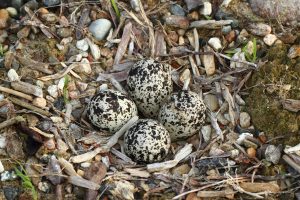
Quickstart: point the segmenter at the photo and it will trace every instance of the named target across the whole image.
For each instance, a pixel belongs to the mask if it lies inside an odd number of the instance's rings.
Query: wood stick
[[[33,111],[41,114],[48,117],[51,116],[51,113],[47,111],[41,109],[28,103],[21,100],[17,99],[13,97],[9,97],[9,100],[13,102],[13,103],[25,108],[26,108]]]
[[[33,101],[33,97],[29,95],[25,94],[21,92],[16,91],[11,89],[0,86],[0,91],[3,92],[10,94],[26,99],[30,101]]]
[[[10,126],[19,122],[25,121],[25,119],[21,116],[17,116],[15,117],[14,117],[1,123],[0,124],[0,130],[8,126]]]
[[[23,91],[28,94],[31,94],[38,97],[43,97],[43,92],[42,88],[39,87],[35,85],[30,84],[30,83],[19,81],[13,81],[15,82],[11,82],[11,87],[16,90],[21,91]]]

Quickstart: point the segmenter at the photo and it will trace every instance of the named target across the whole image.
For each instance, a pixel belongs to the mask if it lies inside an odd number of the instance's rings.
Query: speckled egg
[[[160,161],[165,158],[169,150],[170,146],[170,136],[168,132],[158,121],[150,119],[140,119],[125,133],[124,140],[124,145],[125,153],[136,162],[150,163]]]
[[[188,137],[198,132],[205,121],[205,112],[206,108],[200,96],[196,93],[189,91],[184,90],[177,93],[175,93],[170,97],[169,102],[163,105],[160,110],[158,118],[159,122],[163,124],[163,126],[167,129],[170,134],[171,140],[174,141]]]
[[[129,98],[125,95],[118,91],[112,90],[105,90],[100,92],[91,99],[87,106],[87,115],[92,124],[102,130],[109,131],[111,134],[117,131],[134,116],[137,115],[137,108],[134,102]]]
[[[135,102],[139,110],[144,116],[149,118],[153,118],[157,117],[160,108],[165,102],[171,94],[173,90],[171,75],[171,69],[170,65],[161,63],[150,59],[151,60],[143,60],[136,62],[129,72],[127,80],[128,90],[129,94]]]

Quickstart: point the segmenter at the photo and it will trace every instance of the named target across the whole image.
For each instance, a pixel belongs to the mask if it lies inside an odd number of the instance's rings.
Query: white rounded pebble
[[[17,12],[16,8],[12,7],[7,7],[6,9],[10,16],[11,17],[16,17],[18,14],[18,10]]]
[[[89,29],[89,30],[92,34],[98,41],[103,40],[108,33],[112,26],[112,24],[109,20],[105,19],[97,19],[90,24]]]
[[[46,99],[38,97],[36,99],[35,97],[32,103],[34,105],[41,108],[45,108],[47,104],[47,103]]]
[[[83,58],[81,61],[81,67],[80,65],[81,72],[88,74],[90,74],[92,71],[89,60],[87,58]]]
[[[0,136],[0,149],[2,149],[6,147],[6,137],[2,136]]]
[[[58,89],[57,85],[50,85],[47,90],[50,96],[54,97],[55,98],[59,97],[58,96]]]
[[[263,39],[264,43],[268,45],[268,46],[272,46],[275,42],[277,39],[276,35],[272,34],[270,34],[266,35]]]
[[[91,165],[92,164],[88,162],[84,162],[80,164],[81,167],[86,168],[90,167]]]
[[[4,172],[5,170],[3,165],[0,159],[0,173]]]
[[[200,14],[207,16],[209,16],[212,12],[212,4],[209,2],[205,2],[204,1],[203,6],[200,10]]]
[[[87,51],[89,49],[89,45],[86,39],[85,38],[81,40],[78,40],[76,43],[76,47],[81,50],[83,51]]]
[[[209,142],[211,138],[211,134],[212,130],[211,125],[205,125],[207,126],[203,126],[201,129],[202,136],[205,142]]]
[[[219,38],[215,37],[211,38],[210,38],[208,42],[208,43],[213,49],[217,51],[221,49],[222,49],[222,47],[221,40]]]
[[[41,191],[47,193],[45,192],[49,192],[50,188],[50,187],[49,183],[45,182],[39,182],[38,185],[38,189]]]
[[[251,118],[249,114],[245,112],[241,112],[243,113],[240,113],[240,124],[242,128],[247,128],[249,127],[251,123],[250,122]]]
[[[20,80],[19,76],[15,70],[14,69],[10,69],[7,74],[9,81],[13,82],[14,81],[19,81]]]

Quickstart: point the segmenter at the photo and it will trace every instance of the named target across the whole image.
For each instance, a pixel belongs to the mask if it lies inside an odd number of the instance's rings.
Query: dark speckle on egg
[[[154,120],[150,119],[140,119],[125,133],[124,140],[124,145],[125,153],[136,162],[149,163],[160,161],[165,158],[167,154],[170,147],[170,136],[167,130],[158,122]]]
[[[199,131],[201,127],[205,121],[205,112],[206,108],[200,96],[196,93],[189,91],[184,90],[173,94],[170,98],[168,103],[164,104],[160,110],[158,118],[159,122],[163,124],[170,134],[172,142],[177,140],[185,138],[191,136]]]
[[[143,60],[136,62],[129,72],[127,81],[128,89],[129,94],[135,102],[138,108],[145,117],[153,118],[157,116],[160,108],[165,102],[169,97],[173,90],[171,75],[171,69],[170,65],[158,62],[150,59],[151,60]]]
[[[125,95],[118,91],[110,90],[105,90],[100,92],[91,99],[87,106],[87,114],[88,118],[94,126],[96,126],[102,130],[108,131],[112,133],[117,131],[128,121],[134,116],[137,115],[137,108],[134,102]]]

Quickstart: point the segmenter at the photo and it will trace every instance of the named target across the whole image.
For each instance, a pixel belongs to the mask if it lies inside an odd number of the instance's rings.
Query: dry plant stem
[[[69,177],[68,178],[68,182],[72,184],[80,187],[87,188],[93,190],[98,190],[100,187],[100,185],[93,182],[85,179],[79,176],[71,176]]]
[[[214,52],[216,53],[214,54],[216,54],[231,61],[245,64],[252,66],[256,68],[258,68],[257,64],[251,62],[238,60],[236,59],[232,59],[232,58],[221,53]]]
[[[117,80],[112,76],[111,75],[109,79],[112,84],[116,89],[124,94],[127,94],[127,92]]]
[[[62,168],[68,175],[73,176],[79,176],[76,172],[72,164],[63,158],[61,156],[59,159],[58,157],[58,161]]]
[[[7,88],[0,86],[0,91],[3,92],[17,96],[25,99],[31,101],[33,101],[33,97],[31,96],[18,91],[17,91]]]
[[[283,154],[282,159],[293,168],[299,173],[300,173],[300,166],[293,161],[289,156],[285,155],[284,156]]]
[[[192,69],[193,73],[195,77],[199,77],[200,75],[200,73],[197,67],[197,65],[196,65],[194,60],[192,56],[190,55],[189,54],[189,59]]]
[[[81,77],[72,70],[70,70],[70,72],[74,77],[79,79],[82,80]],[[56,64],[61,64],[64,68],[68,68],[68,67],[65,63],[61,62],[62,63],[58,63]],[[71,64],[76,63],[78,64],[82,62],[70,62]],[[91,62],[90,63],[91,65]]]
[[[14,117],[1,123],[0,124],[0,130],[4,128],[15,124],[19,122],[25,121],[25,119],[21,116],[17,116],[15,117]]]
[[[217,117],[214,115],[216,114],[210,111],[207,112],[209,112],[208,116],[210,117],[212,126],[215,130],[217,134],[218,135],[220,136],[222,141],[224,141],[224,136],[222,131],[217,121]]]
[[[200,47],[199,44],[199,37],[198,32],[196,28],[193,29],[194,37],[194,42],[195,48],[195,52],[199,52]],[[200,66],[201,64],[200,56],[197,54],[195,55],[197,66]]]
[[[97,154],[107,152],[109,151],[111,147],[112,147],[117,143],[119,138],[138,120],[138,116],[135,116],[131,119],[118,131],[108,140],[107,144],[102,147],[99,147],[95,149],[92,151],[76,156],[72,157],[70,160],[74,163],[81,163],[89,160],[95,157]]]
[[[75,64],[72,64],[62,70],[62,71],[52,75],[46,76],[39,78],[37,79],[44,81],[46,81],[54,79],[58,79],[63,77],[67,74],[73,69],[76,67],[81,66],[77,63],[73,63]],[[60,64],[63,66],[64,66],[64,64]]]
[[[25,93],[33,95],[37,97],[43,97],[43,92],[42,88],[39,87],[25,82],[19,81],[13,81],[15,82],[11,82],[11,87],[16,90],[19,91],[24,91]]]
[[[13,103],[25,108],[26,108],[33,111],[48,117],[52,116],[50,115],[52,114],[47,111],[41,109],[37,107],[23,101],[12,97],[9,97],[9,100],[13,102]]]
[[[111,153],[122,159],[124,161],[130,164],[135,165],[136,163],[134,162],[127,156],[114,148],[111,148]]]

